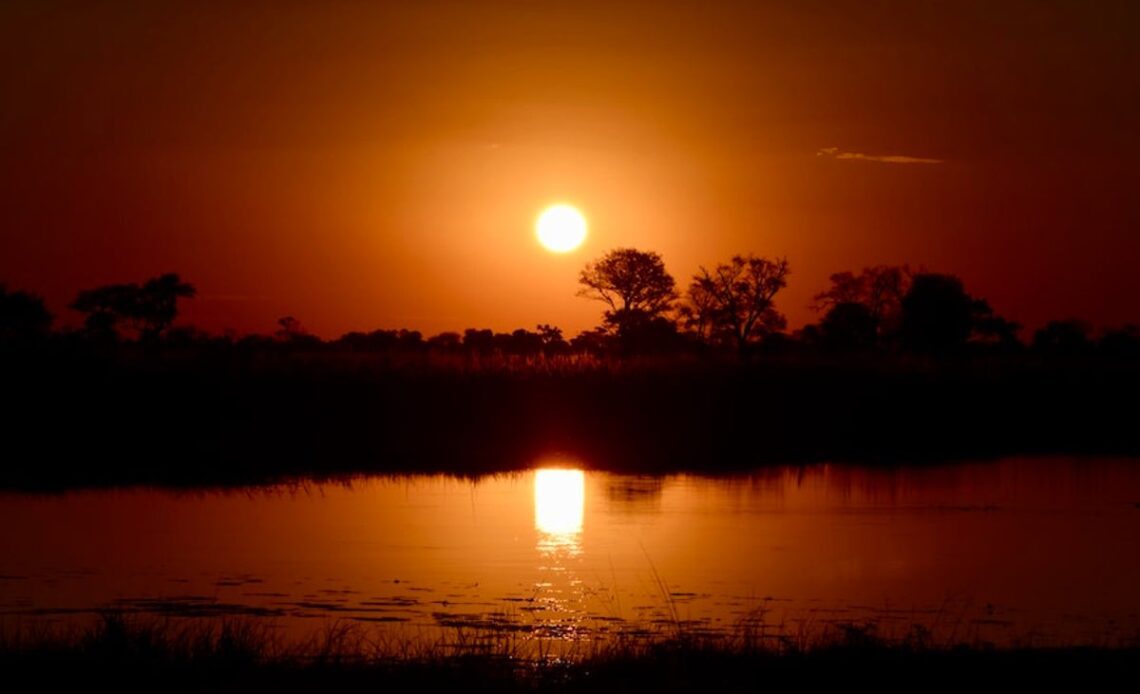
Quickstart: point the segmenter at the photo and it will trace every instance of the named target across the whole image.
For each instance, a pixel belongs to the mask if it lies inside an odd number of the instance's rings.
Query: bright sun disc
[[[558,204],[545,209],[539,216],[536,223],[536,234],[540,243],[548,250],[559,253],[566,253],[579,247],[585,239],[587,231],[587,223],[583,215],[573,206],[562,204]]]

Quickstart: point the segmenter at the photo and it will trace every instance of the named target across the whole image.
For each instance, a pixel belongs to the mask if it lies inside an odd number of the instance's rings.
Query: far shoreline
[[[7,386],[0,488],[12,490],[142,485],[179,487],[234,486],[369,474],[440,473],[473,476],[530,469],[552,454],[579,461],[584,468],[636,474],[737,473],[769,466],[833,462],[895,466],[1026,455],[1138,456],[1140,447],[1134,394],[1140,390],[1140,364],[1131,360],[1037,358],[989,355],[925,360],[890,356],[767,355],[748,360],[665,357],[607,361],[394,359],[389,356],[293,352],[270,354],[237,351],[118,349],[110,352],[41,350],[0,355],[0,372]]]

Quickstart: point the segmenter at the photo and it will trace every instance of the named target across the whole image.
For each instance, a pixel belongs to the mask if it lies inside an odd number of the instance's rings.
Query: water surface
[[[528,641],[581,642],[619,634],[652,637],[674,633],[750,633],[804,640],[844,624],[870,625],[884,636],[918,633],[936,642],[1051,643],[1121,643],[1138,637],[1140,618],[1140,460],[1022,459],[891,470],[834,465],[776,469],[735,477],[639,477],[575,470],[564,461],[532,472],[469,480],[440,476],[361,478],[347,483],[199,492],[140,489],[0,496],[0,625],[9,630],[35,622],[78,623],[107,608],[181,617],[244,615],[266,620],[296,639],[339,619],[381,630],[398,639],[437,638],[439,633],[467,629],[508,632]]]

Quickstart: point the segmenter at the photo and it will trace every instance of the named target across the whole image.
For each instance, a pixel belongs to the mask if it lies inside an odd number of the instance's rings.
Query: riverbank
[[[775,687],[873,687],[877,690],[964,689],[979,686],[1071,686],[1086,690],[1132,680],[1140,671],[1140,646],[1121,648],[1039,648],[933,647],[914,640],[887,642],[856,628],[835,639],[806,648],[743,642],[711,643],[685,637],[643,646],[616,643],[577,660],[536,660],[513,657],[509,651],[449,650],[439,648],[395,654],[384,652],[380,645],[334,629],[304,648],[284,648],[274,643],[271,631],[238,621],[179,628],[109,617],[89,629],[65,636],[28,634],[0,642],[0,665],[8,681],[34,683],[41,689],[106,687],[114,691],[250,691],[306,692],[377,688],[399,691],[512,691],[615,692],[638,691],[752,691]]]
[[[470,475],[525,469],[552,455],[575,459],[586,468],[642,473],[735,471],[768,465],[843,460],[886,465],[1019,454],[1135,455],[1140,452],[1133,395],[1140,386],[1140,366],[1130,361],[1044,359],[1022,356],[936,360],[881,356],[843,359],[769,356],[748,362],[684,359],[622,361],[398,360],[372,355],[166,352],[155,353],[6,354],[0,367],[6,385],[0,487],[53,488],[140,484],[179,486],[256,484],[298,477],[324,477],[379,472],[441,472]]]

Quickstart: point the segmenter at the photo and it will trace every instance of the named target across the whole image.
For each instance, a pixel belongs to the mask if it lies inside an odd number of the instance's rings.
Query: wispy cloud
[[[875,155],[858,152],[851,152],[843,151],[836,147],[826,147],[818,150],[815,156],[824,157],[829,157],[839,160],[858,160],[894,164],[940,164],[944,162],[940,159],[919,157],[904,155]]]

